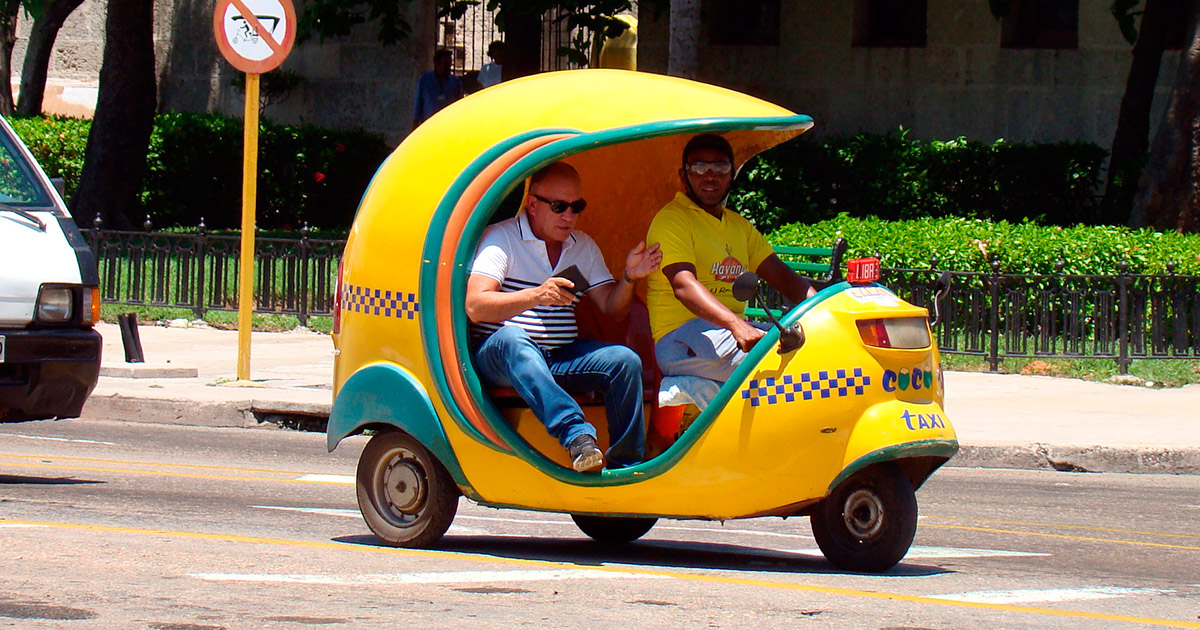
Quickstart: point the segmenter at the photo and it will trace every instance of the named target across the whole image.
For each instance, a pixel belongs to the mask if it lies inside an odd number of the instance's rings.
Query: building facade
[[[1123,37],[1107,0],[1015,0],[1010,16],[997,20],[984,0],[702,0],[697,79],[756,95],[815,118],[814,134],[852,134],[860,131],[886,132],[902,126],[919,138],[1031,141],[1091,141],[1107,147],[1111,141],[1131,60],[1131,45]],[[669,17],[644,8],[639,19],[639,71],[667,72]],[[1174,80],[1186,19],[1179,17],[1167,40],[1176,47],[1163,56],[1151,126],[1157,123]],[[1187,2],[1179,2],[1176,11],[1185,16]]]
[[[998,20],[983,0],[701,0],[697,79],[753,94],[815,118],[814,135],[891,131],[903,126],[919,138],[1032,141],[1090,141],[1106,146],[1111,140],[1131,59],[1131,45],[1124,39],[1107,0],[1013,0],[1013,13]],[[420,73],[430,68],[433,49],[441,43],[461,51],[459,70],[474,70],[483,59],[480,50],[497,32],[488,24],[452,27],[437,18],[435,0],[416,0],[403,6],[414,34],[396,46],[379,46],[372,27],[361,26],[345,39],[324,43],[313,41],[298,44],[282,67],[302,80],[283,100],[269,105],[264,115],[283,122],[305,122],[341,128],[362,127],[398,142],[410,129],[414,86]],[[216,0],[156,0],[155,35],[160,110],[218,111],[239,116],[243,108],[241,88],[233,82],[238,73],[221,58],[212,35],[212,14]],[[50,70],[46,111],[87,116],[93,107],[103,48],[105,1],[87,0],[69,19],[59,37]],[[665,73],[668,69],[669,13],[644,2],[639,17],[638,70]],[[1156,124],[1174,80],[1180,53],[1177,48],[1164,55],[1155,100]],[[12,67],[19,73],[29,21],[23,18]],[[1168,38],[1178,47],[1181,34]],[[1187,0],[1176,0],[1182,12]]]

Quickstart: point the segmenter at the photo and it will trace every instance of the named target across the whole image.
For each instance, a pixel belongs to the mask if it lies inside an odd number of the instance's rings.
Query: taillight
[[[920,317],[910,317],[908,318],[893,318],[866,320],[860,320],[856,322],[861,337],[865,345],[880,348],[911,349],[927,348],[932,344],[926,318]]]
[[[342,310],[342,293],[343,279],[342,281],[343,271],[344,259],[339,262],[335,285],[335,292],[333,298],[333,314],[332,333],[337,335],[340,331],[340,325]]]
[[[879,259],[872,257],[864,258],[854,259],[847,261],[847,281],[852,284],[861,284],[878,281],[881,276],[881,265]]]

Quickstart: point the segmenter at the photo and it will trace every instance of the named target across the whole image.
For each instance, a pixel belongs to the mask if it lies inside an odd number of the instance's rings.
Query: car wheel
[[[390,545],[408,547],[427,547],[439,540],[449,527],[457,510],[459,491],[450,475],[419,441],[403,432],[395,431],[373,436],[361,455],[357,470],[357,497],[361,513],[373,533]]]
[[[872,573],[883,572],[897,564],[908,551],[914,538],[917,524],[917,504],[912,484],[896,464],[889,462],[868,467],[852,475],[836,488],[810,518],[814,536],[825,557],[840,569],[857,572]]]
[[[572,518],[581,531],[598,542],[613,544],[621,544],[631,542],[646,534],[656,523],[658,519],[651,517],[606,517],[571,514]]]

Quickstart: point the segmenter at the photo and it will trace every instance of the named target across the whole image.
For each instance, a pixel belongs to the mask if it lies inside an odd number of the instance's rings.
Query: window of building
[[[855,0],[852,45],[863,47],[924,47],[926,43],[927,19],[927,0]]]
[[[1078,47],[1078,26],[1079,0],[1013,0],[1010,13],[1001,20],[1001,46],[1007,48],[1028,48],[1073,49]]]
[[[708,25],[709,43],[721,45],[751,45],[778,46],[780,42],[780,0],[710,0],[703,3],[703,19]]]

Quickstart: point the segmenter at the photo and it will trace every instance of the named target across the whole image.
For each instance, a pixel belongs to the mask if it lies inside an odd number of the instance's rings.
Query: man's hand
[[[658,243],[647,247],[644,241],[640,241],[627,255],[624,273],[631,281],[648,276],[659,268],[663,256]]]
[[[528,289],[533,295],[537,306],[563,306],[573,304],[578,298],[572,291],[574,285],[570,280],[560,277],[550,277],[538,287]]]
[[[749,352],[766,333],[758,328],[751,325],[744,320],[739,319],[730,330],[740,349],[744,352]]]

